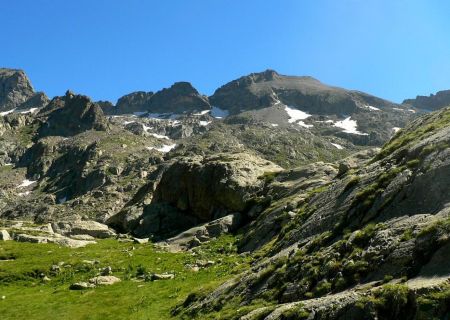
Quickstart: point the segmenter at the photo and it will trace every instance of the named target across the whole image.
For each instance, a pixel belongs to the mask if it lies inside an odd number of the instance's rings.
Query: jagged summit
[[[35,93],[30,81],[23,70],[17,69],[0,68],[0,111],[7,111],[18,108],[23,109],[36,107],[37,108],[41,107],[47,103],[48,99],[44,93]]]
[[[102,110],[99,105],[91,101],[89,97],[82,95],[78,95],[68,90],[64,97],[56,97],[44,108],[36,115],[44,122],[40,125],[39,136],[69,136],[77,134],[87,130],[97,130],[102,131],[107,130],[108,126],[106,117],[104,115]]]

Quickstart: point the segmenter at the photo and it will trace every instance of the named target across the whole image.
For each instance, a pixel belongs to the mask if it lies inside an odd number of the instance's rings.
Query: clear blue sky
[[[0,65],[4,67],[22,68],[28,73],[36,89],[44,91],[50,96],[61,95],[69,88],[97,99],[115,100],[124,94],[137,90],[154,91],[178,81],[190,81],[203,94],[211,94],[219,86],[242,75],[271,68],[283,74],[296,75],[311,75],[326,83],[367,92],[398,102],[406,98],[450,88],[450,1],[443,0],[149,0],[0,0],[0,28],[1,32]]]

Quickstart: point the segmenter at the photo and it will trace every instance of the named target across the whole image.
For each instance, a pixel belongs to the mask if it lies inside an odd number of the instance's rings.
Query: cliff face
[[[403,101],[403,104],[410,105],[420,109],[424,109],[428,110],[433,111],[440,109],[444,107],[450,106],[450,90],[443,90],[445,91],[440,91],[435,94],[431,94],[430,96],[418,96],[414,99],[407,99]]]

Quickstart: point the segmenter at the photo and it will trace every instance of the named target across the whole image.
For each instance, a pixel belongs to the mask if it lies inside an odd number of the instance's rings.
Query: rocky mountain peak
[[[37,93],[40,97],[35,97],[36,93],[35,93],[30,81],[24,71],[17,69],[0,68],[0,111],[5,110],[9,110],[22,107],[22,104],[26,103],[30,98],[35,98],[25,106],[32,104],[31,102],[38,103],[35,107],[42,107],[48,100],[44,93]]]
[[[107,120],[101,108],[98,104],[92,102],[90,98],[86,96],[76,94],[68,90],[64,97],[57,97],[52,100],[45,109],[41,111],[38,115],[41,119],[45,119],[39,130],[39,136],[70,136],[88,130],[96,130],[103,131],[108,129]]]

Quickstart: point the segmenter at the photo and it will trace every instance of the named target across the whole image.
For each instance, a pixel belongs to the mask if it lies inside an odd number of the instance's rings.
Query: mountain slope
[[[294,172],[281,175],[268,185],[271,203],[247,229],[241,241],[241,250],[260,248],[261,259],[253,264],[252,270],[238,276],[207,295],[198,295],[185,304],[184,312],[191,317],[217,317],[237,309],[236,305],[247,306],[233,313],[233,318],[245,315],[242,319],[296,319],[300,318],[329,319],[347,318],[358,319],[391,319],[399,317],[424,319],[433,316],[441,317],[450,311],[447,306],[441,309],[426,309],[426,304],[420,296],[431,290],[446,290],[450,273],[450,264],[442,262],[442,256],[450,249],[449,206],[450,200],[449,160],[450,144],[450,108],[419,118],[399,133],[371,160],[351,168],[352,159],[343,162],[341,170],[330,183],[325,179],[313,186],[292,179]],[[404,300],[381,303],[389,294],[401,294]],[[257,309],[263,299],[268,306],[249,313],[252,305]],[[445,304],[446,298],[435,303]],[[417,291],[420,286],[428,289]],[[274,221],[282,224],[277,226]]]

